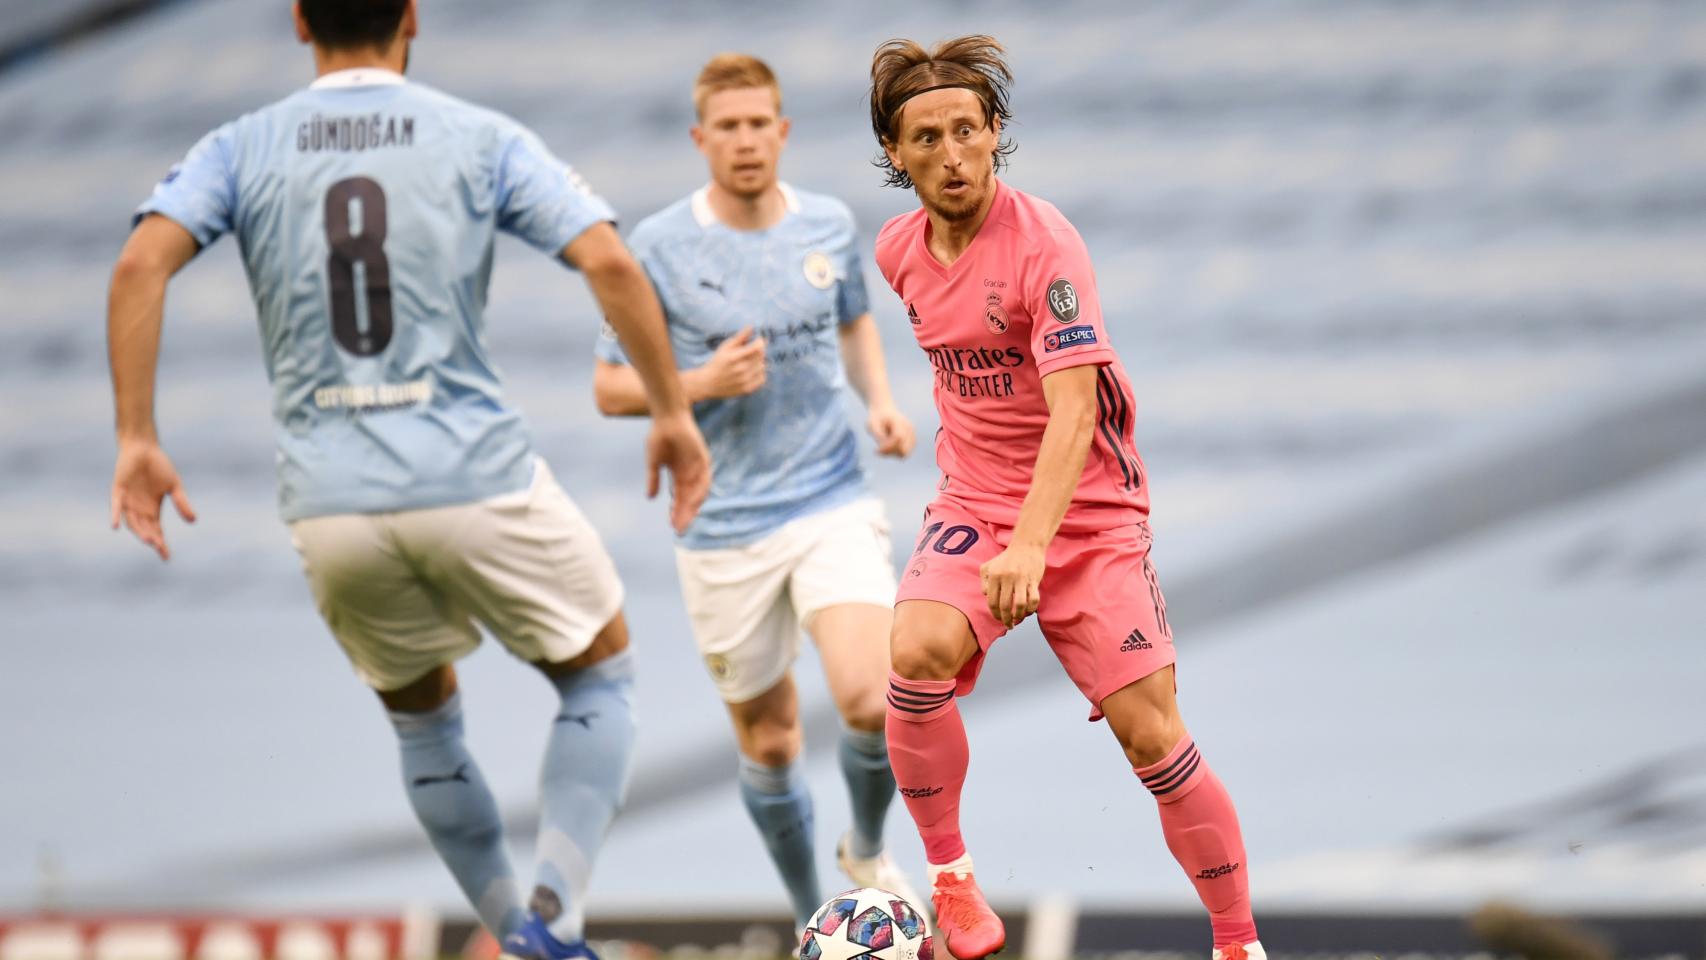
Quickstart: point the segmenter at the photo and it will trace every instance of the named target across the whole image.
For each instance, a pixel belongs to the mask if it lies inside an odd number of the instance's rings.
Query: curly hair
[[[968,89],[981,100],[986,125],[998,117],[1004,129],[1012,118],[1008,104],[1008,88],[1014,79],[1004,60],[1005,47],[988,35],[970,35],[943,41],[930,50],[909,39],[891,39],[878,46],[872,61],[870,98],[872,126],[880,146],[897,144],[899,117],[904,104],[913,97],[930,90],[952,87]],[[905,171],[896,169],[883,149],[872,164],[886,171],[886,186],[910,187],[913,181]],[[1016,146],[1003,137],[994,151],[995,170],[1001,170]]]

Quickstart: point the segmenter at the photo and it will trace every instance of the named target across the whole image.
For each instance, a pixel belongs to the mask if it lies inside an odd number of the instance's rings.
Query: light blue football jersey
[[[228,231],[238,238],[255,302],[273,394],[281,515],[287,520],[326,514],[384,512],[469,502],[524,488],[531,480],[534,453],[523,418],[501,400],[499,376],[485,343],[483,316],[497,230],[505,230],[553,256],[592,225],[615,219],[610,207],[528,130],[509,118],[381,70],[351,70],[325,76],[310,87],[213,130],[168,174],[136,214],[159,213],[183,225],[203,248]]]
[[[677,362],[684,369],[705,365],[719,345],[748,325],[767,341],[767,382],[760,390],[745,396],[696,403],[694,413],[711,451],[714,467],[710,496],[680,542],[690,549],[726,548],[752,543],[793,518],[854,500],[865,492],[865,481],[846,405],[847,385],[839,344],[839,329],[870,309],[851,213],[841,201],[782,186],[787,210],[781,222],[763,231],[736,230],[721,223],[710,209],[705,188],[639,223],[628,242],[647,271],[662,301]],[[607,327],[596,348],[599,359],[625,364],[622,350]]]

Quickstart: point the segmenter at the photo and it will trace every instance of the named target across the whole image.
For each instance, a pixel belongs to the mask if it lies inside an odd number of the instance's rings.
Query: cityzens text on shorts
[[[354,414],[380,412],[414,406],[426,402],[432,395],[431,383],[424,379],[401,384],[349,384],[318,388],[314,394],[314,405],[321,410],[344,410]]]

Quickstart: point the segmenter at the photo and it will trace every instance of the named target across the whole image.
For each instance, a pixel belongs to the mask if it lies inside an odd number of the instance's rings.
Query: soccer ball
[[[821,906],[810,920],[801,941],[798,960],[854,960],[859,957],[880,960],[934,960],[934,944],[923,918],[915,907],[902,897],[889,891],[869,887],[850,890],[836,895]]]

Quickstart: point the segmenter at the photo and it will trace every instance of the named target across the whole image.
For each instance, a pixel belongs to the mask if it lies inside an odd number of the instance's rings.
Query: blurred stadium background
[[[687,137],[691,77],[711,52],[744,49],[773,63],[795,124],[783,176],[851,203],[867,239],[912,197],[879,187],[863,94],[871,48],[886,37],[991,32],[1008,44],[1017,76],[1012,183],[1055,201],[1087,237],[1113,333],[1139,388],[1138,442],[1152,469],[1158,562],[1179,640],[1185,713],[1242,807],[1264,940],[1278,953],[1462,954],[1484,948],[1462,918],[1491,899],[1574,917],[1619,956],[1706,955],[1706,25],[1699,0],[1415,2],[833,2],[424,0],[412,76],[530,123],[632,222],[701,184],[705,172]],[[455,953],[470,919],[397,790],[393,736],[316,618],[274,505],[267,390],[235,243],[210,249],[173,286],[161,366],[160,424],[203,520],[170,529],[178,556],[165,567],[105,524],[112,449],[104,356],[104,287],[132,207],[201,133],[312,78],[282,0],[0,0],[0,606],[7,618],[0,686],[0,960],[175,960],[189,945],[209,959]],[[590,348],[599,323],[579,282],[517,243],[503,241],[488,315],[492,341],[546,457],[600,526],[624,571],[643,676],[637,782],[594,878],[594,935],[733,956],[779,951],[786,928],[776,883],[733,792],[734,749],[685,632],[661,507],[641,499],[640,427],[598,418],[590,399]],[[966,712],[975,752],[965,817],[991,899],[1014,917],[1020,956],[1036,959],[1202,949],[1208,930],[1116,748],[1028,628],[1002,642]],[[545,686],[488,647],[464,666],[472,741],[529,857],[530,805],[550,700]],[[870,272],[901,404],[930,432],[929,380],[892,295]],[[842,820],[824,694],[807,661],[824,882]],[[935,474],[928,455],[872,468],[904,550]],[[93,922],[161,916],[233,919],[184,941],[134,923],[103,938]],[[890,822],[901,855],[921,856],[899,809]]]

